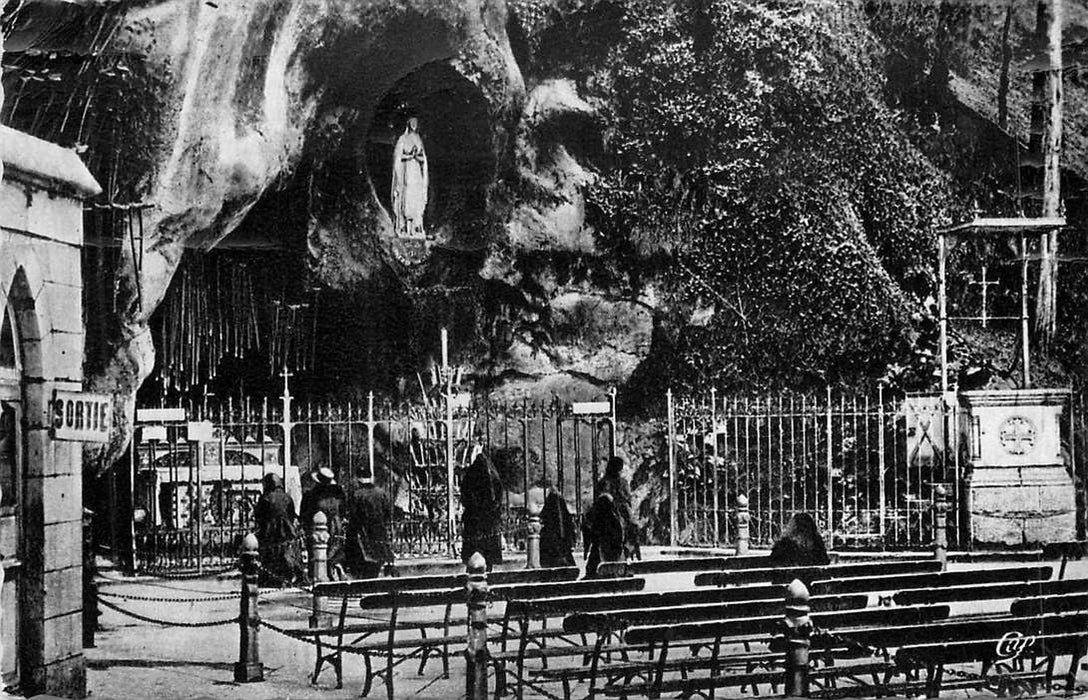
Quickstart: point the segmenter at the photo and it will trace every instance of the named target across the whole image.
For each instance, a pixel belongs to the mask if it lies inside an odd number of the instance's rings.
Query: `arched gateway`
[[[0,127],[0,159],[4,164],[0,193],[0,562],[5,578],[0,590],[0,669],[4,686],[16,685],[27,695],[42,692],[69,697],[85,695],[85,676],[81,645],[82,576],[81,547],[81,439],[86,438],[53,423],[56,399],[81,394],[84,332],[80,256],[83,241],[82,200],[101,191],[75,153],[4,127]]]

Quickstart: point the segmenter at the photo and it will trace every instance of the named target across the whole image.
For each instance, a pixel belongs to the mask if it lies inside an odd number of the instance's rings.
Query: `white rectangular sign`
[[[571,408],[572,414],[577,415],[608,415],[611,411],[611,404],[607,401],[600,401],[596,402],[578,402],[572,403]]]
[[[51,428],[53,438],[57,440],[104,443],[109,441],[112,417],[112,401],[110,395],[56,390],[51,403]]]
[[[147,409],[136,409],[136,423],[179,423],[184,422],[187,420],[185,409],[181,408],[149,408]]]

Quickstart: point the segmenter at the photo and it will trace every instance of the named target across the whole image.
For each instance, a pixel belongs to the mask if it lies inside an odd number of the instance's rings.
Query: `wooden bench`
[[[810,592],[814,595],[845,594],[850,593],[874,593],[884,591],[929,588],[1013,582],[1045,581],[1051,578],[1053,571],[1051,566],[1034,566],[920,574],[914,573],[895,574],[849,578],[836,578],[813,580],[809,586]]]
[[[338,688],[342,688],[342,659],[344,652],[363,656],[366,669],[363,694],[368,694],[374,679],[384,680],[391,699],[393,668],[414,656],[420,655],[420,674],[431,654],[441,653],[444,675],[448,676],[449,645],[463,643],[463,635],[450,634],[453,606],[465,604],[465,573],[444,575],[404,576],[317,583],[311,593],[319,600],[340,599],[339,612],[333,624],[316,624],[287,631],[291,636],[312,640],[315,646],[315,662],[310,683],[316,683],[325,663],[334,669]],[[543,583],[573,582],[579,574],[577,566],[547,569],[499,571],[490,575],[500,593],[504,588]],[[442,615],[404,620],[401,614],[411,609],[444,608]],[[357,599],[363,611],[382,611],[382,619],[348,614],[350,602]],[[386,659],[385,669],[372,669],[371,656],[381,651]],[[397,631],[418,630],[419,636],[397,637]],[[441,630],[441,635],[428,637],[428,630]]]
[[[695,576],[695,586],[726,586],[760,582],[785,584],[797,578],[806,583],[819,579],[889,576],[893,575],[934,573],[941,571],[941,564],[934,559],[921,559],[889,562],[838,564],[819,566],[787,567],[774,567],[721,571],[699,574]]]
[[[1061,562],[1058,577],[1059,580],[1064,579],[1067,564],[1069,559],[1082,559],[1088,556],[1088,540],[1077,540],[1073,541],[1054,543],[1048,543],[1044,545],[1042,555],[1044,559],[1048,560],[1061,558]]]
[[[896,653],[895,660],[900,669],[910,670],[924,668],[926,672],[924,688],[927,697],[937,698],[944,687],[944,677],[946,665],[979,663],[981,667],[979,673],[967,678],[961,672],[959,679],[969,681],[971,687],[988,687],[995,684],[1000,695],[1007,695],[1010,688],[1025,683],[1031,683],[1033,695],[1040,679],[1048,691],[1052,682],[1055,659],[1060,656],[1070,656],[1070,662],[1066,678],[1066,692],[1072,691],[1079,661],[1088,650],[1088,630],[1083,627],[1076,631],[1053,633],[1048,630],[1028,635],[1006,633],[985,638],[901,646]],[[1026,673],[1020,672],[1011,662],[1022,662],[1041,658],[1046,660],[1045,670],[1040,674],[1036,668]],[[988,672],[999,667],[1006,667],[1011,673],[992,676]],[[961,681],[958,687],[965,687]]]
[[[740,556],[682,557],[631,562],[629,566],[632,573],[638,575],[735,570],[772,568],[773,564],[767,555],[738,555]]]
[[[1035,596],[1020,598],[1011,605],[1010,612],[1015,616],[1039,614],[1083,611],[1088,610],[1088,593],[1066,593],[1062,594]]]
[[[782,661],[782,654],[768,647],[781,627],[783,602],[779,599],[777,614],[753,618],[727,619],[633,626],[626,630],[625,641],[629,646],[644,645],[655,657],[643,664],[653,667],[648,680],[639,684],[630,684],[631,671],[622,667],[594,667],[591,671],[594,684],[599,674],[621,676],[625,682],[621,685],[609,685],[603,689],[607,696],[656,696],[675,692],[687,695],[719,688],[779,683],[782,676],[781,670],[753,671],[757,665],[771,666]],[[891,626],[917,626],[948,618],[948,605],[866,609],[812,613],[811,621],[819,629],[848,630],[852,628]],[[878,660],[847,666],[818,669],[815,675],[829,681],[839,676],[887,672],[895,666],[888,661]],[[674,646],[687,646],[697,643],[711,649],[707,657],[671,660],[668,653]],[[752,654],[749,644],[760,641],[768,645],[767,650]],[[698,669],[710,671],[708,677],[690,678],[685,674]],[[744,672],[722,675],[722,671],[738,665],[746,667]],[[683,677],[666,681],[665,673],[680,671]],[[725,647],[744,645],[740,653],[725,651]]]
[[[949,602],[966,602],[991,599],[1041,597],[1081,593],[1088,593],[1088,579],[1040,581],[1025,582],[1021,581],[958,585],[901,590],[892,596],[893,602],[898,605],[904,605]]]

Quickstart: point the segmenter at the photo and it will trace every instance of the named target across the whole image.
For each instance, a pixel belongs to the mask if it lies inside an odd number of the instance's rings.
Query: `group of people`
[[[333,472],[325,466],[312,472],[313,485],[304,493],[297,515],[293,500],[285,491],[280,476],[268,473],[263,479],[263,493],[254,511],[265,585],[295,584],[308,578],[303,563],[301,534],[312,535],[314,514],[321,512],[326,516],[329,537],[328,552],[328,579],[376,577],[394,558],[388,530],[392,511],[389,495],[370,478],[357,479],[348,492],[336,482]],[[608,461],[603,478],[595,485],[595,497],[581,524],[587,578],[596,577],[598,564],[640,558],[637,526],[632,518],[630,486],[622,473],[623,460],[615,456]],[[503,561],[502,525],[505,490],[500,475],[482,449],[477,449],[461,480],[460,495],[462,510],[463,560],[467,562],[476,551],[484,557],[488,570]],[[561,492],[548,487],[541,516],[541,567],[573,566],[577,527]]]
[[[620,457],[612,457],[607,464],[604,476],[595,486],[595,500],[585,515],[581,527],[586,563],[586,578],[596,578],[599,563],[641,558],[637,526],[632,518],[630,486],[622,473],[624,463]],[[501,525],[503,486],[499,475],[484,453],[478,452],[461,483],[461,497],[463,512],[463,540],[462,557],[465,562],[477,551],[484,556],[488,568],[502,561]],[[548,486],[541,514],[540,563],[542,567],[575,566],[573,551],[576,544],[577,530],[574,519],[561,492]]]
[[[277,474],[266,474],[262,480],[263,493],[255,509],[255,521],[262,565],[262,575],[265,585],[294,584],[308,578],[303,564],[300,531],[308,538],[312,535],[314,517],[319,511],[325,515],[328,531],[328,579],[376,577],[394,559],[388,530],[393,505],[385,491],[368,477],[358,478],[347,491],[336,482],[334,473],[325,466],[312,472],[312,486],[304,493],[297,514],[293,500],[284,490],[282,479]]]

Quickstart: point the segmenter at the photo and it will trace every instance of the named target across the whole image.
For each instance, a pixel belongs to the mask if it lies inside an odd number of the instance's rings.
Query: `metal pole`
[[[610,413],[612,434],[611,437],[611,451],[609,457],[613,457],[617,454],[618,446],[617,404],[617,391],[615,387],[612,387],[609,392]]]
[[[452,395],[452,373],[449,366],[448,345],[448,335],[447,330],[444,326],[440,331],[442,368],[445,385],[444,397],[445,403],[446,439],[447,515],[447,530],[448,552],[451,557],[456,557],[455,542],[456,530],[453,493],[454,489],[454,429]]]
[[[826,505],[827,529],[829,542],[833,546],[834,540],[833,495],[833,438],[831,389],[829,385],[826,390],[826,424],[825,428],[826,440],[826,460],[827,482]]]
[[[879,534],[883,547],[886,526],[885,479],[885,427],[884,388],[882,382],[878,387],[878,414],[879,418],[878,441],[878,504]]]
[[[947,290],[946,285],[947,263],[947,245],[945,233],[938,233],[939,251],[939,286],[938,290],[939,310],[939,319],[941,375],[941,391],[942,397],[948,393],[948,376],[947,317]]]
[[[667,400],[667,440],[669,508],[670,528],[669,535],[671,547],[676,547],[678,543],[678,516],[677,512],[678,504],[676,489],[675,435],[675,419],[672,389],[668,388],[666,396]]]
[[[367,434],[368,436],[368,467],[370,471],[369,477],[376,481],[377,478],[375,460],[374,433],[374,395],[372,390],[368,394]],[[387,483],[387,488],[391,488],[391,479]]]
[[[1028,301],[1028,258],[1026,246],[1026,235],[1020,235],[1021,271],[1021,344],[1023,371],[1023,385],[1025,389],[1031,387],[1030,366],[1030,347]]]
[[[714,546],[720,546],[719,477],[717,428],[716,411],[717,413],[716,390],[713,386],[710,390],[710,434],[712,441],[711,458],[710,463],[713,470],[712,477],[712,497],[711,501],[712,515],[712,534]]]
[[[291,411],[292,397],[289,390],[288,380],[291,374],[285,365],[281,374],[283,378],[283,392],[281,396],[282,408],[282,414],[281,429],[283,433],[283,456],[282,467],[285,477],[287,468],[293,462],[292,451],[292,430]],[[264,468],[264,448],[263,443],[261,447],[262,463],[262,471]]]

